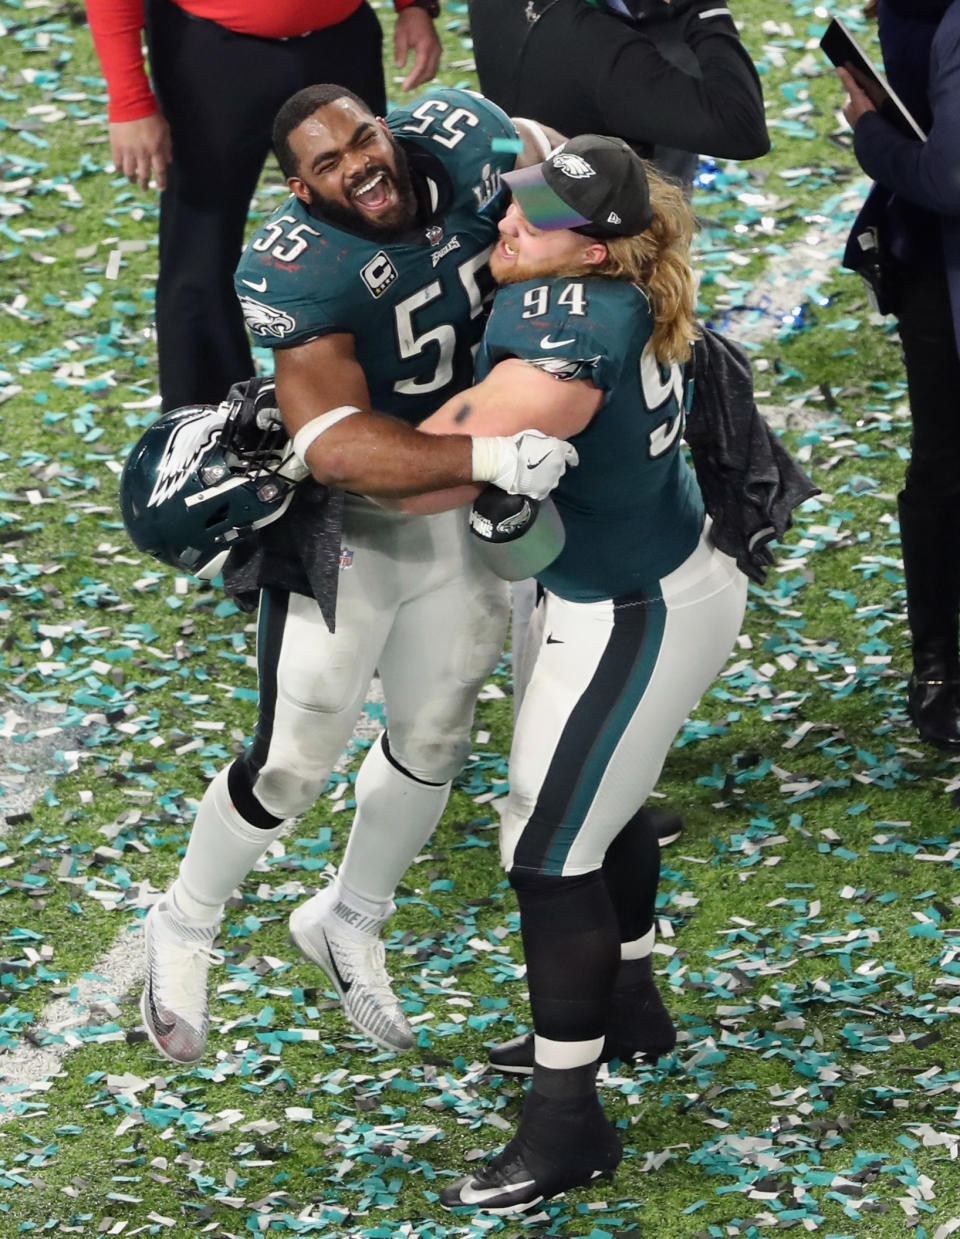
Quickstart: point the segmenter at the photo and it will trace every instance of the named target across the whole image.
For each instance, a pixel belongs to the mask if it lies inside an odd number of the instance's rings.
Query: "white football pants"
[[[600,868],[608,845],[654,789],[667,753],[685,719],[725,663],[741,627],[748,583],[731,558],[713,547],[705,531],[697,548],[680,567],[661,581],[661,597],[620,599],[588,603],[569,602],[547,591],[538,606],[539,648],[517,719],[510,759],[510,791],[502,820],[501,853],[505,867],[558,876],[572,876]]]
[[[375,671],[380,670],[392,757],[418,780],[444,784],[460,770],[470,750],[475,697],[501,656],[508,619],[507,585],[484,566],[474,551],[465,508],[429,516],[405,516],[356,497],[346,497],[335,633],[329,633],[314,599],[295,594],[265,597],[261,607],[258,653],[260,676],[260,720],[249,760],[256,799],[277,818],[296,816],[310,807],[325,788],[331,770],[352,735]]]

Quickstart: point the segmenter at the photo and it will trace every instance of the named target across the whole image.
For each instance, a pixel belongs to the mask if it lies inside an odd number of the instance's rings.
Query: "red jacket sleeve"
[[[86,0],[87,13],[93,39],[108,91],[108,121],[119,122],[140,119],[158,111],[158,105],[150,87],[145,69],[141,38],[144,21],[143,0]]]

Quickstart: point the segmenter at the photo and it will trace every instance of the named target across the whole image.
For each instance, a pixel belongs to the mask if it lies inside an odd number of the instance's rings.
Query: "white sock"
[[[244,879],[282,829],[282,824],[273,829],[261,829],[248,823],[234,807],[228,791],[228,767],[218,773],[203,795],[177,877],[169,893],[178,912],[188,922],[208,925],[220,920],[227,900]]]
[[[656,931],[654,926],[645,934],[639,938],[625,943],[620,943],[620,960],[631,960],[645,958],[651,954],[655,940]]]
[[[412,861],[432,834],[441,817],[449,797],[450,783],[440,785],[421,782],[404,773],[386,757],[380,739],[371,747],[358,772],[355,787],[357,808],[339,875],[344,885],[357,895],[373,902],[390,901],[397,885]]]
[[[552,1069],[569,1069],[587,1065],[596,1062],[601,1054],[604,1041],[603,1037],[588,1040],[568,1042],[549,1039],[535,1034],[534,1041],[534,1054],[535,1064]]]
[[[339,927],[347,936],[357,938],[377,936],[383,924],[396,909],[392,900],[371,900],[354,891],[346,885],[338,874],[328,889],[330,893],[323,891],[324,905],[339,922]]]

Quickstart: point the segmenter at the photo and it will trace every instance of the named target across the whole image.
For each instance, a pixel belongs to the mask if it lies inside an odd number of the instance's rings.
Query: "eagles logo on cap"
[[[582,179],[596,175],[595,171],[587,161],[580,156],[566,153],[563,149],[551,158],[552,167],[567,176],[576,179]]]
[[[650,204],[649,186],[643,160],[622,139],[592,134],[586,134],[569,140],[538,165],[503,174],[502,179],[508,185],[524,214],[531,224],[544,230],[569,229],[597,238],[635,235],[644,231],[652,221],[654,213]]]

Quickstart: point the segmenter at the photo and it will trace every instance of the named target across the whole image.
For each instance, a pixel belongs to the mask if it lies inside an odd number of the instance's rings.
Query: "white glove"
[[[276,471],[279,476],[297,483],[311,475],[308,467],[294,452],[291,440],[284,450],[281,461]]]
[[[545,498],[556,485],[568,466],[575,466],[578,462],[577,452],[569,443],[547,435],[537,430],[524,430],[511,437],[473,437],[472,476],[474,481],[490,482],[511,494],[525,494],[539,500]]]

